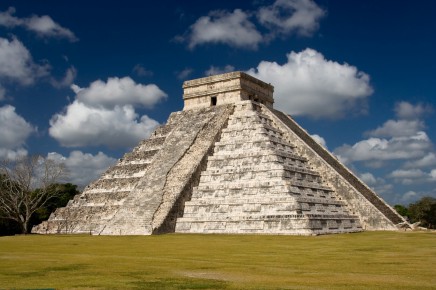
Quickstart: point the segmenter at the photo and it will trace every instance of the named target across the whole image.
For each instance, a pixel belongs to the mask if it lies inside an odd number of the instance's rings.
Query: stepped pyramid
[[[63,208],[57,209],[48,220],[33,228],[32,233],[88,233],[98,235],[145,235],[174,232],[183,233],[236,233],[309,235],[354,232],[365,230],[397,230],[397,225],[406,223],[403,218],[314,139],[289,116],[273,108],[273,87],[242,72],[233,72],[184,82],[184,110],[171,114],[166,124],[156,129],[149,138],[143,141],[97,180],[89,185]]]

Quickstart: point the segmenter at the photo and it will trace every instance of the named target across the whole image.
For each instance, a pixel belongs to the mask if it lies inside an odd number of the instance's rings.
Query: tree
[[[436,218],[436,198],[426,196],[422,198],[418,201],[409,205],[408,212],[409,210],[410,217],[413,222],[419,222],[423,227],[432,228],[436,226],[435,222]]]
[[[66,170],[64,165],[51,159],[43,157],[38,155],[19,157],[14,160],[3,160],[0,165],[0,217],[4,219],[15,220],[20,226],[23,234],[29,233],[29,222],[32,216],[37,210],[42,208],[48,201],[58,194],[58,192],[50,189],[52,184],[56,183],[66,175]]]
[[[409,212],[408,208],[402,205],[397,204],[397,205],[394,206],[394,208],[397,212],[397,213],[406,218],[409,218]]]
[[[72,199],[76,194],[81,193],[77,190],[77,186],[70,183],[61,184],[57,183],[51,185],[49,189],[53,194],[51,199],[47,201],[45,205],[37,210],[32,217],[30,221],[30,225],[33,226],[39,224],[43,221],[47,220],[52,212],[54,212],[58,208],[67,206],[68,201]]]

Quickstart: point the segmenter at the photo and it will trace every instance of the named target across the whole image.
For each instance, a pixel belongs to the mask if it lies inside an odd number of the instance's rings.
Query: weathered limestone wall
[[[307,160],[297,155],[292,144],[283,139],[283,133],[273,125],[271,119],[260,112],[260,105],[251,101],[241,101],[235,104],[235,112],[230,116],[228,126],[222,130],[220,141],[215,143],[213,155],[208,157],[207,167],[201,174],[199,185],[194,188],[191,200],[185,202],[184,215],[177,220],[176,232],[187,233],[245,233],[309,235],[318,234],[353,232],[361,230],[358,218],[349,213],[344,203],[331,194],[331,189],[323,184],[320,175],[306,166]]]
[[[404,222],[404,219],[400,216],[388,205],[323,147],[310,137],[310,135],[288,116],[279,111],[263,107],[263,111],[272,118],[277,125],[286,133],[290,141],[298,147],[298,154],[308,159],[313,169],[318,171],[339,197],[347,203],[351,212],[359,216],[363,229],[370,230],[396,230],[396,224]]]
[[[167,221],[166,225],[171,228],[170,223],[166,219],[175,201],[180,198],[182,193],[189,194],[185,189],[190,187],[191,179],[204,156],[208,154],[209,148],[213,143],[214,138],[225,124],[225,116],[229,114],[230,107],[226,106],[220,106],[180,112],[181,116],[172,132],[167,138],[161,149],[156,155],[157,162],[152,163],[148,168],[147,173],[136,185],[120,209],[104,228],[101,234],[114,235],[147,235],[157,231],[161,232],[165,231],[162,225]]]
[[[97,180],[86,187],[82,193],[75,196],[73,200],[70,200],[66,207],[57,209],[50,217],[49,220],[42,223],[32,229],[33,233],[47,234],[62,233],[85,233],[100,234],[104,227],[114,216],[141,178],[146,175],[147,169],[154,160],[155,155],[161,148],[166,138],[174,128],[174,125],[180,116],[178,113],[174,113],[170,116],[168,124],[157,128],[148,139],[144,140],[130,152],[125,154],[116,165],[110,168]]]
[[[272,107],[273,101],[273,87],[242,72],[234,72],[197,79],[184,82],[183,86],[184,90],[184,110],[196,108],[211,107],[211,98],[216,97],[216,105],[231,104],[239,101],[252,99],[261,102],[270,107]]]

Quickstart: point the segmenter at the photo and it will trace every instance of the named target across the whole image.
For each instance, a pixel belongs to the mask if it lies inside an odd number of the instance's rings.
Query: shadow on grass
[[[35,271],[30,271],[16,272],[6,273],[6,275],[10,276],[14,276],[23,278],[36,277],[42,277],[50,273],[51,272],[66,272],[82,270],[87,267],[88,267],[88,265],[82,264],[70,264],[72,265],[68,265],[53,267],[48,267]]]
[[[137,281],[129,283],[129,284],[137,289],[226,289],[229,285],[225,282],[216,280],[202,279],[157,279],[159,280],[147,281]]]

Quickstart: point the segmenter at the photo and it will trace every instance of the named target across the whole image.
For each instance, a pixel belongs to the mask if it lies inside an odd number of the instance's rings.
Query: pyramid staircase
[[[87,233],[96,234],[100,233],[123,204],[125,200],[138,183],[140,179],[146,175],[147,169],[153,161],[155,156],[161,149],[167,137],[171,132],[180,118],[180,114],[176,113],[169,118],[168,124],[159,127],[153,132],[149,138],[144,140],[130,152],[125,154],[114,166],[110,168],[97,180],[86,187],[82,194],[75,195],[74,199],[69,201],[66,207],[59,208],[51,214],[49,220],[42,223],[32,229],[33,233]]]
[[[297,153],[294,145],[287,140],[284,132],[277,128],[272,119],[264,113],[266,108],[260,104],[250,101],[243,101],[236,104],[234,114],[230,116],[227,128],[222,130],[220,141],[215,143],[213,155],[208,157],[206,170],[202,172],[199,184],[194,188],[191,200],[186,202],[183,217],[177,220],[176,232],[185,233],[236,233],[289,234],[319,234],[362,231],[358,216],[351,214],[345,203],[337,196],[332,188],[324,182],[319,173],[311,169],[307,159]]]

